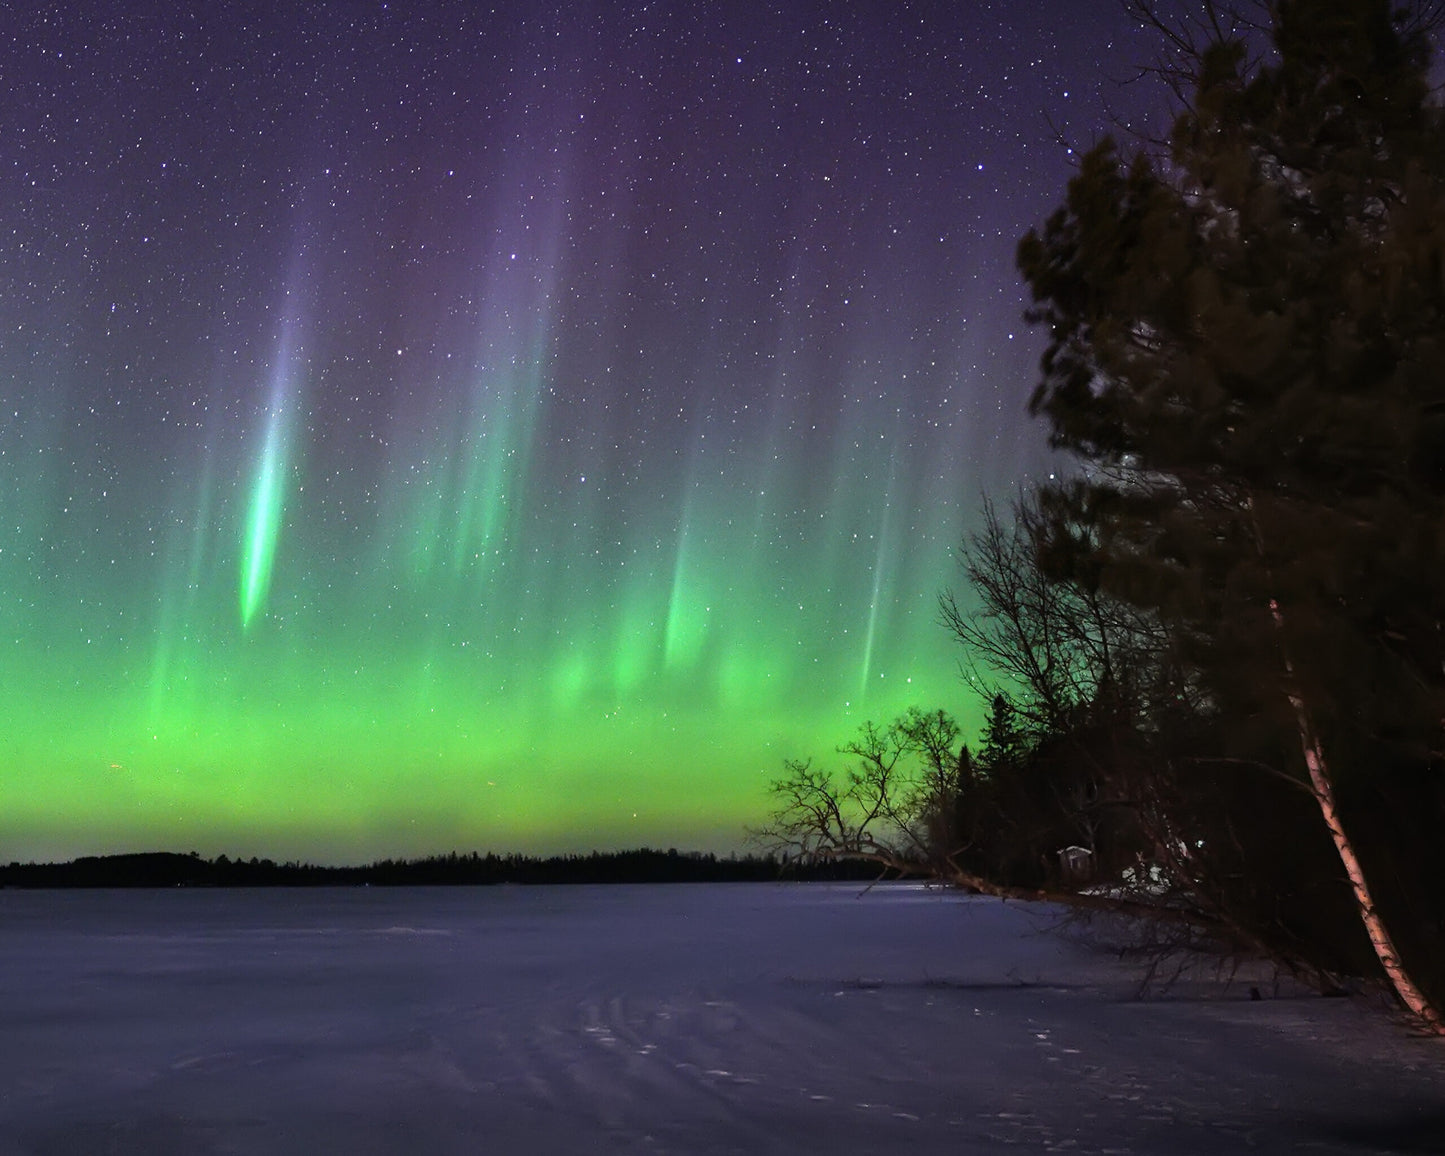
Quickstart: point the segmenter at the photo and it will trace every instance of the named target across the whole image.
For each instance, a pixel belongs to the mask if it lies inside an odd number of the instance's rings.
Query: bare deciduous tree
[[[968,749],[955,745],[959,734],[955,721],[943,711],[928,713],[913,709],[885,729],[865,723],[856,739],[838,749],[853,762],[841,776],[805,760],[786,760],[784,777],[771,784],[776,803],[770,824],[754,833],[755,840],[773,850],[810,860],[851,859],[876,863],[884,875],[926,877],[976,893],[1007,899],[1056,902],[1081,911],[1111,912],[1201,928],[1224,927],[1209,913],[1158,893],[1016,886],[966,868],[961,862],[964,846],[953,818],[958,789],[968,773]]]
[[[984,502],[982,528],[968,536],[958,559],[972,597],[964,601],[948,590],[939,599],[940,622],[965,650],[964,677],[976,688],[992,696],[1002,679],[1016,708],[1036,731],[1058,733],[1078,724],[1080,712],[1107,698],[1111,710],[1123,705],[1141,714],[1149,696],[1159,694],[1168,669],[1169,638],[1155,616],[1111,595],[1083,576],[1050,571],[1043,556],[1078,529],[1063,525],[1031,495],[1014,504],[1012,522],[1005,526],[992,503]],[[1166,692],[1177,697],[1189,688],[1175,677]]]

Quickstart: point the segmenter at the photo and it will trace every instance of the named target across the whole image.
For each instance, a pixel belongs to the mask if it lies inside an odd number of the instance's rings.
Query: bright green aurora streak
[[[285,502],[285,474],[288,466],[283,411],[278,401],[269,411],[265,440],[253,487],[242,555],[240,590],[240,609],[242,628],[248,630],[265,603],[274,567]]]

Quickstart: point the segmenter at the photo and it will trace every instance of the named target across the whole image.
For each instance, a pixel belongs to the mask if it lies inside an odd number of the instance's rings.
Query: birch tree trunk
[[[1445,1016],[1421,991],[1407,971],[1386,925],[1379,912],[1358,857],[1340,819],[1326,759],[1296,679],[1292,659],[1286,647],[1283,654],[1287,683],[1287,696],[1293,712],[1303,756],[1310,780],[1310,788],[1348,877],[1359,914],[1377,958],[1397,996],[1424,1030],[1436,1035],[1445,1035]],[[1271,599],[1270,608],[1276,628],[1283,637],[1284,619],[1276,600]]]

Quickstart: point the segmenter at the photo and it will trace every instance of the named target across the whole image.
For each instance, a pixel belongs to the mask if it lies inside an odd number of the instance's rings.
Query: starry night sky
[[[1042,338],[1026,329],[1014,245],[1061,200],[1073,145],[1086,146],[1148,88],[1119,84],[1156,46],[1111,0],[926,3],[315,3],[92,3],[9,9],[0,48],[0,850],[5,860],[153,848],[343,861],[471,848],[541,852],[644,844],[729,849],[763,816],[784,756],[826,756],[860,724],[915,704],[952,709],[972,731],[981,713],[936,618],[936,594],[956,580],[954,550],[986,494],[1005,504],[1026,480],[1058,467],[1025,410]]]

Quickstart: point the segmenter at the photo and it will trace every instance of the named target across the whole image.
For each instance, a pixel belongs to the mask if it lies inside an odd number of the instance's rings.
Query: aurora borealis
[[[785,756],[825,755],[864,721],[916,703],[979,719],[934,602],[955,577],[953,551],[979,504],[1050,468],[1041,433],[1024,412],[1040,342],[1024,328],[1013,246],[1060,198],[1070,159],[1056,133],[1087,143],[1129,92],[1115,83],[1149,44],[1112,0],[1057,3],[527,3],[111,4],[94,1],[7,13],[0,69],[0,858],[12,860],[151,848],[346,861],[469,848],[546,852],[618,845],[739,846]]]

